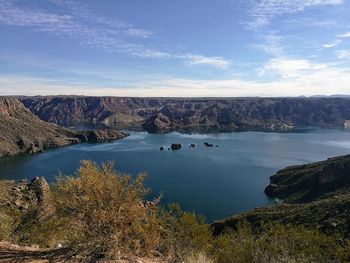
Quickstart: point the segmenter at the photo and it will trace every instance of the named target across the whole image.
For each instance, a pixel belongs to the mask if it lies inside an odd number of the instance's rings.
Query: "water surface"
[[[269,181],[269,177],[278,170],[287,166],[321,160],[338,155],[350,153],[350,132],[339,129],[308,129],[303,131],[287,133],[242,132],[209,134],[183,134],[175,132],[167,134],[149,134],[145,132],[132,132],[130,136],[122,140],[104,144],[81,144],[47,151],[43,154],[22,156],[0,163],[0,178],[14,179],[16,180],[38,176],[45,176],[51,183],[58,173],[73,174],[81,159],[90,159],[99,163],[109,160],[115,161],[117,170],[134,175],[143,171],[149,173],[146,183],[153,191],[154,195],[164,192],[163,203],[174,202],[179,202],[185,210],[194,210],[207,216],[209,220],[219,219],[229,215],[249,210],[256,207],[270,204],[274,201],[266,197],[263,191]],[[171,143],[181,143],[184,147],[178,151],[171,151],[167,150]],[[203,145],[206,141],[219,147],[208,148]],[[192,148],[187,148],[190,143],[194,143],[200,147]],[[162,145],[166,149],[163,151],[158,150]]]

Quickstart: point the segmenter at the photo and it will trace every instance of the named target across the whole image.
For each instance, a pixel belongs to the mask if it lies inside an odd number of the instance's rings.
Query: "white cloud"
[[[236,78],[228,79],[213,79],[215,80],[174,78],[163,76],[154,77],[150,79],[139,79],[131,85],[111,85],[103,87],[85,84],[78,84],[67,82],[61,80],[36,78],[32,77],[16,75],[0,75],[0,95],[76,95],[117,96],[174,97],[212,97],[235,96],[297,96],[304,95],[308,96],[315,95],[350,94],[350,68],[339,68],[333,65],[328,64],[316,63],[303,59],[296,59],[284,57],[270,59],[260,70],[261,76],[260,80],[250,81]],[[273,80],[266,80],[270,75],[274,76]]]
[[[337,58],[342,59],[349,59],[350,57],[350,51],[348,50],[339,50],[335,51]]]
[[[349,32],[342,34],[337,36],[337,37],[342,38],[350,38],[350,32]]]
[[[342,43],[342,41],[338,39],[332,42],[327,43],[322,46],[325,48],[332,48],[337,46]]]
[[[285,41],[284,37],[278,35],[272,34],[261,37],[263,38],[263,43],[254,45],[252,46],[262,50],[271,55],[275,56],[279,56],[283,55],[284,51],[281,43]]]
[[[187,64],[192,65],[206,65],[211,66],[222,69],[226,69],[230,67],[231,66],[231,62],[221,57],[206,57],[201,55],[197,55],[187,54],[188,55],[184,55],[180,56],[183,57],[187,63]]]
[[[290,79],[288,80],[304,78],[309,75],[315,74],[319,72],[323,72],[326,73],[332,70],[326,64],[322,64],[312,63],[310,61],[303,59],[294,59],[281,57],[279,58],[274,58],[267,62],[260,70],[260,76],[267,75],[277,75],[281,79]]]
[[[296,13],[304,11],[308,9],[323,6],[331,6],[343,4],[343,0],[260,0],[262,1],[253,0],[251,7],[250,15],[252,19],[248,24],[249,28],[256,29],[269,24],[271,19],[281,14]]]
[[[152,36],[153,34],[153,32],[149,31],[149,30],[133,28],[129,28],[129,29],[125,31],[129,36],[141,38],[148,38]]]

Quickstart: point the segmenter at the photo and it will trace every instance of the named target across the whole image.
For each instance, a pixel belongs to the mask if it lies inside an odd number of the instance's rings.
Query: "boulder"
[[[172,150],[177,150],[181,149],[182,145],[181,147],[181,144],[172,144],[171,147]]]
[[[50,189],[49,185],[44,177],[37,177],[33,179],[32,179],[30,184],[28,185],[28,189],[34,193],[36,197],[38,203],[42,203],[46,202],[49,198],[51,191],[50,193]]]

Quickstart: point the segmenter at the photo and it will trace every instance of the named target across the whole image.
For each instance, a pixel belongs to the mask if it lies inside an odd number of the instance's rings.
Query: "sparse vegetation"
[[[13,238],[12,234],[18,223],[20,219],[20,212],[12,207],[8,205],[9,200],[10,198],[10,194],[8,190],[9,186],[9,182],[4,180],[5,181],[0,181],[0,241],[7,241],[9,242],[14,241]]]
[[[66,241],[71,245],[76,245],[83,246],[88,253],[95,256],[102,255],[107,255],[112,256],[119,251],[127,252],[132,251],[137,254],[147,253],[158,244],[159,238],[155,233],[159,232],[159,222],[156,209],[149,209],[142,203],[144,197],[149,191],[143,186],[144,175],[140,174],[136,179],[132,180],[130,176],[114,172],[112,163],[107,163],[99,167],[94,163],[84,160],[75,177],[69,177],[59,176],[55,185],[54,196],[58,215],[69,220],[70,234]]]
[[[101,166],[89,161],[83,161],[75,176],[59,176],[56,182],[52,187],[51,212],[44,215],[33,207],[23,214],[21,220],[11,221],[16,223],[9,223],[13,216],[5,205],[0,205],[0,241],[17,241],[21,244],[34,244],[44,247],[55,247],[59,244],[70,248],[86,259],[107,258],[114,259],[121,255],[146,256],[161,255],[170,262],[202,263],[289,262],[350,262],[350,241],[327,235],[316,230],[299,226],[275,224],[267,224],[259,229],[253,229],[249,223],[241,223],[235,231],[225,232],[218,236],[213,236],[211,227],[205,222],[205,218],[194,213],[182,211],[179,205],[171,205],[167,208],[159,207],[159,199],[152,202],[143,201],[149,192],[144,185],[144,173],[134,178],[114,171],[113,163],[106,163]],[[0,197],[1,203],[9,198],[6,191],[0,191]],[[7,189],[2,181],[0,188]]]

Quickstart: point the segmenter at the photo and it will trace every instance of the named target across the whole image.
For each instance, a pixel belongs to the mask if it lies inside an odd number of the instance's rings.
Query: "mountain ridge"
[[[258,97],[248,98],[154,98],[128,97],[91,97],[69,96],[44,96],[42,97],[23,97],[19,98],[34,114],[46,121],[64,125],[69,125],[83,123],[101,123],[111,126],[144,129],[149,132],[166,132],[174,130],[207,131],[211,130],[220,131],[253,130],[273,130],[282,131],[289,130],[296,126],[337,127],[344,126],[345,122],[350,119],[350,98],[323,98],[262,98]],[[160,113],[162,117],[158,119]]]

